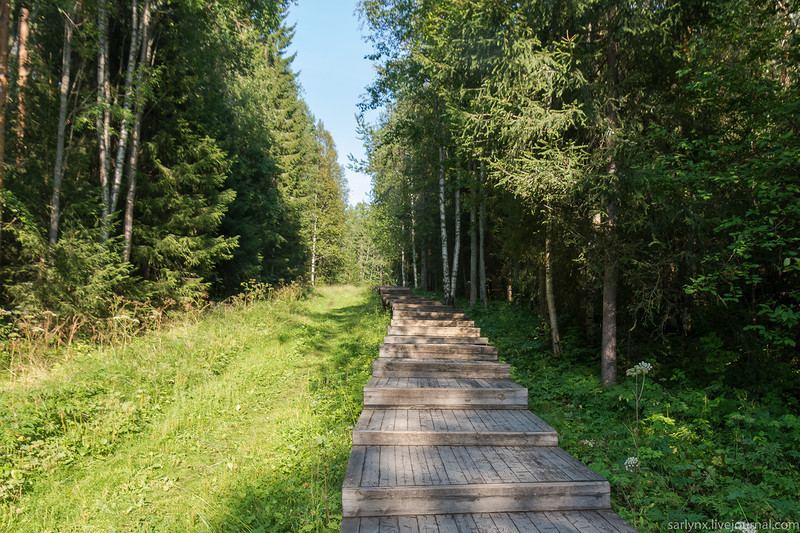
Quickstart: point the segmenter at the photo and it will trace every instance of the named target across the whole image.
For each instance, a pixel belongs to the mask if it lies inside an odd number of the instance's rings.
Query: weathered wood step
[[[607,481],[558,447],[518,446],[354,446],[343,485],[342,500],[344,517],[382,516],[417,514],[479,513],[499,512],[560,511],[610,508],[610,488]]]
[[[433,533],[473,533],[477,532],[528,533],[636,533],[636,530],[615,513],[609,510],[583,510],[581,511],[460,514],[414,515],[353,518],[345,518],[341,525],[341,533],[416,533],[420,532]]]
[[[451,312],[456,313],[457,311],[451,307],[433,303],[404,303],[392,302],[392,307],[393,311],[402,312]]]
[[[480,328],[474,327],[448,326],[441,327],[437,326],[429,326],[389,326],[387,334],[391,336],[405,336],[438,337],[480,337]]]
[[[443,445],[556,446],[558,439],[557,432],[542,420],[527,409],[505,409],[497,410],[475,409],[364,409],[353,431],[353,445]]]
[[[384,358],[433,359],[487,361],[496,361],[498,352],[496,347],[489,345],[476,345],[420,344],[380,344],[379,349],[379,357]]]
[[[390,326],[405,327],[419,326],[430,327],[475,327],[474,321],[470,320],[416,320],[398,319],[392,318]]]
[[[470,320],[469,316],[465,313],[458,311],[403,311],[395,310],[392,315],[393,319],[408,320]]]
[[[488,338],[476,336],[434,336],[412,335],[388,335],[384,337],[384,344],[443,344],[466,345],[488,345]]]
[[[378,358],[373,363],[373,377],[410,377],[431,378],[442,377],[495,379],[510,378],[510,365],[491,361],[453,361],[432,359],[420,360],[397,358]]]
[[[463,408],[512,409],[527,408],[527,389],[509,379],[418,378],[372,377],[364,388],[364,408],[405,408],[422,407],[456,409]]]

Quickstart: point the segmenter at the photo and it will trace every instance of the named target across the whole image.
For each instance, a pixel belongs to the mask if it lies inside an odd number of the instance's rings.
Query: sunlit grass
[[[305,301],[263,302],[248,307],[223,307],[199,322],[138,339],[126,347],[89,353],[57,368],[35,385],[3,388],[3,408],[11,420],[15,405],[25,405],[25,413],[40,413],[48,398],[59,403],[55,413],[39,417],[47,421],[70,409],[71,395],[62,392],[84,387],[92,392],[74,412],[82,411],[76,419],[39,436],[25,437],[27,447],[38,441],[48,456],[66,455],[40,464],[15,464],[24,482],[11,488],[1,511],[0,526],[10,531],[302,531],[338,530],[341,517],[341,484],[351,444],[351,429],[361,409],[361,392],[388,321],[376,295],[363,288],[329,286]]]

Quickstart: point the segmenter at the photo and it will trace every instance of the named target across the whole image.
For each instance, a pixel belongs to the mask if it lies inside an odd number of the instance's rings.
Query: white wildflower
[[[736,522],[735,529],[743,533],[756,533],[757,529],[753,523],[745,522]]]
[[[652,365],[648,362],[642,361],[626,371],[626,376],[637,376],[641,375],[643,376],[649,373],[652,369]]]
[[[639,467],[639,459],[636,457],[632,456],[632,457],[627,458],[625,462],[625,467],[626,471],[631,472],[632,472]]]

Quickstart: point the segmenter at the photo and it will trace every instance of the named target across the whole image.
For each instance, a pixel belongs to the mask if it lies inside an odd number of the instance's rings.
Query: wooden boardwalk
[[[353,431],[353,447],[342,490],[343,518],[341,532],[507,532],[511,533],[636,532],[631,526],[610,510],[610,488],[607,481],[557,446],[557,432],[527,409],[527,390],[510,379],[510,365],[497,362],[497,352],[480,333],[468,316],[441,304],[414,296],[407,288],[383,287],[380,293],[393,311],[392,322],[373,368],[373,376],[364,389],[364,410]]]

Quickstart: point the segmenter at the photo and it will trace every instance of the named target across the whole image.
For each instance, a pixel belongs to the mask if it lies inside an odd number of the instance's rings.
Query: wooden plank
[[[507,481],[511,481],[515,482],[519,480],[514,472],[498,454],[494,446],[481,446],[480,450],[493,469],[497,472],[499,478]]]
[[[555,514],[559,514],[569,521],[572,527],[578,531],[589,533],[601,533],[604,531],[597,527],[596,522],[589,520],[579,512],[570,512],[566,513],[553,513]]]
[[[457,432],[465,430],[462,420],[458,415],[463,411],[459,410],[453,410],[447,409],[442,411],[445,426],[448,431],[453,431]]]
[[[508,515],[514,523],[520,532],[525,533],[542,533],[531,521],[528,517],[526,513],[518,512],[513,513],[508,513]]]
[[[424,446],[422,451],[430,474],[432,485],[439,485],[446,484],[448,479],[447,473],[447,469],[439,453],[439,447]]]
[[[360,486],[367,487],[378,486],[380,473],[380,447],[370,446],[366,448],[364,466]]]
[[[360,524],[361,518],[346,518],[342,520],[340,528],[340,533],[359,533]]]
[[[395,416],[394,431],[406,431],[408,427],[408,409],[399,409],[395,410]]]
[[[516,476],[521,483],[528,483],[540,481],[539,477],[525,464],[518,459],[516,455],[512,453],[510,448],[502,446],[497,446],[494,450],[509,468]]]
[[[559,530],[556,525],[551,522],[543,513],[537,512],[529,512],[525,513],[527,517],[538,531],[542,533],[559,533]]]
[[[419,516],[417,518],[420,533],[438,533],[439,529],[436,521],[435,516],[427,515]]]
[[[459,533],[458,527],[454,519],[453,515],[445,514],[443,515],[436,515],[435,517],[438,528],[439,533]]]
[[[377,533],[397,533],[399,529],[398,520],[397,516],[388,516],[384,517],[379,517],[379,529]]]
[[[395,446],[395,462],[397,469],[397,484],[401,486],[414,485],[414,480],[410,450],[408,446]]]
[[[439,446],[431,449],[438,453],[438,455],[443,465],[443,471],[451,484],[465,484],[468,482],[462,468],[454,454],[453,447],[449,446]]]
[[[428,485],[433,484],[431,473],[425,456],[421,446],[409,446],[414,480],[416,485]]]
[[[418,533],[419,527],[416,516],[399,516],[398,519],[399,533]]]
[[[372,431],[382,430],[382,421],[385,415],[385,410],[381,409],[370,409],[363,411],[365,412],[369,411],[371,414],[369,421],[365,430]]]
[[[397,477],[394,453],[394,447],[390,446],[379,446],[380,454],[380,466],[379,487],[396,486],[397,482]]]
[[[494,528],[492,531],[499,533],[520,533],[520,531],[508,513],[492,513],[490,516],[494,524]],[[521,533],[527,533],[526,531]]]
[[[447,431],[447,427],[444,421],[444,418],[441,410],[437,409],[432,409],[430,412],[434,431]]]
[[[555,512],[546,512],[542,514],[548,520],[555,526],[558,533],[575,533],[575,529],[573,527],[571,523],[563,514]]]
[[[460,532],[466,533],[466,532],[470,533],[479,531],[478,527],[473,518],[472,514],[454,514],[454,519]]]
[[[543,453],[540,447],[514,447],[509,449],[518,457],[520,461],[524,462],[539,479],[543,481],[568,481],[572,479],[567,477],[566,478],[565,474],[553,466],[549,460],[552,456]]]
[[[458,446],[452,446],[451,449],[461,467],[468,484],[478,484],[490,482],[489,481],[491,477],[488,473],[485,474],[480,467],[470,456],[467,450],[468,447]]]
[[[366,448],[362,446],[352,446],[351,455],[348,464],[343,484],[344,487],[356,487],[361,485],[362,474],[364,467],[364,463],[366,452]]]
[[[488,459],[483,450],[491,447],[466,446],[462,448],[469,456],[480,472],[485,482],[492,483],[505,483],[516,480],[516,478],[505,476],[501,474],[499,469]]]
[[[362,517],[360,524],[360,533],[365,533],[370,532],[375,533],[379,532],[379,517]]]

